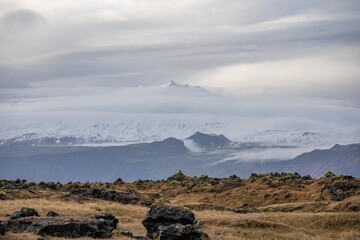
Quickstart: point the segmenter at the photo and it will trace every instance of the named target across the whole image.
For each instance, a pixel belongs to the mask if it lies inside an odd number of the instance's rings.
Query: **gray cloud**
[[[18,10],[13,10],[9,12],[5,13],[1,19],[1,23],[3,27],[7,28],[7,30],[12,30],[18,28],[24,28],[33,27],[39,24],[41,24],[45,22],[45,20],[43,16],[37,12],[30,9],[16,9]]]
[[[221,1],[209,0],[176,2],[172,1],[109,1],[102,3],[95,1],[62,1],[52,4],[45,4],[37,0],[16,2],[2,1],[1,23],[10,30],[0,32],[1,47],[0,76],[1,98],[5,101],[15,94],[19,99],[28,97],[27,90],[40,93],[43,87],[53,88],[56,95],[77,94],[72,89],[90,85],[102,93],[112,87],[122,87],[140,85],[152,86],[166,83],[171,79],[216,88],[245,89],[256,88],[269,93],[283,95],[290,93],[295,95],[347,100],[353,105],[359,105],[359,99],[355,91],[359,86],[359,76],[358,72],[360,28],[358,26],[360,5],[359,1]],[[275,70],[284,70],[284,74],[274,74],[270,68],[280,62],[283,66]],[[303,71],[295,69],[292,76],[290,69],[294,63],[304,66]],[[329,75],[324,73],[335,68],[339,69],[331,80],[327,79]],[[310,73],[306,67],[311,65],[324,69]],[[244,72],[242,68],[253,67],[253,72]],[[236,69],[229,72],[228,67]],[[256,76],[255,72],[265,74]],[[236,74],[245,74],[236,78]]]

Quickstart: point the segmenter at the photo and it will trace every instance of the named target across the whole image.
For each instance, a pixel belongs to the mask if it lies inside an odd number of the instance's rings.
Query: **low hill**
[[[214,134],[207,134],[199,132],[197,132],[185,139],[193,141],[193,143],[199,147],[204,150],[210,150],[222,148],[229,146],[231,143],[231,141],[223,135],[222,134],[218,135]]]
[[[318,179],[314,179],[309,176],[302,176],[297,173],[281,173],[253,174],[247,179],[241,179],[235,175],[225,178],[216,178],[205,175],[197,177],[190,177],[180,171],[164,180],[143,180],[127,183],[118,178],[114,183],[89,182],[85,183],[77,182],[62,183],[46,182],[35,183],[24,180],[0,180],[0,188],[2,192],[1,199],[28,198],[41,197],[53,195],[66,199],[78,199],[88,198],[108,200],[128,204],[148,205],[161,198],[195,209],[225,209],[235,211],[312,211],[318,209],[332,211],[336,210],[349,211],[359,211],[360,179],[350,176],[336,175],[330,172]],[[347,200],[347,204],[339,205],[339,203]]]

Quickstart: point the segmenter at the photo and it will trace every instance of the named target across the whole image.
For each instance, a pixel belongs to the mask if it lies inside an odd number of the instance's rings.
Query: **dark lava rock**
[[[7,227],[6,223],[0,222],[0,235],[5,235],[5,232]]]
[[[150,207],[142,223],[145,227],[147,231],[147,239],[175,240],[179,239],[183,240],[190,239],[188,240],[206,239],[208,236],[200,230],[196,224],[195,216],[192,212],[186,209],[176,207],[166,206],[160,207]]]
[[[10,217],[10,219],[16,219],[24,217],[39,216],[38,212],[33,208],[22,207],[20,211],[17,211],[13,213]]]
[[[156,234],[155,239],[160,240],[198,240],[209,239],[208,235],[203,232],[193,225],[171,224],[173,225],[164,226],[160,226]]]
[[[120,178],[118,178],[118,179],[114,181],[115,186],[116,185],[120,185],[124,184],[124,181]]]
[[[96,215],[95,214],[94,219],[102,219],[107,220],[107,223],[111,225],[108,225],[114,229],[116,229],[117,225],[119,222],[119,220],[113,215],[109,213],[104,213],[106,214]]]
[[[340,175],[341,176],[334,176],[330,179],[326,179],[325,185],[324,188],[328,188],[329,193],[333,201],[341,201],[345,199],[347,197],[354,195],[360,188],[360,179],[354,178],[348,176],[344,176]]]
[[[88,222],[78,222],[58,223],[54,223],[43,226],[36,234],[43,235],[50,235],[60,237],[70,238],[83,237],[88,236],[86,237],[101,238],[110,238],[112,235],[112,229],[107,228],[108,224],[102,221],[92,221]]]
[[[46,216],[53,217],[62,216],[60,214],[53,211],[49,211],[46,215]]]
[[[305,185],[310,183],[313,179],[309,176],[308,175],[303,177],[298,173],[297,172],[293,173],[285,173],[271,172],[273,173],[258,174],[252,173],[250,177],[249,178],[250,182],[254,182],[259,179],[261,183],[263,183],[270,187],[275,188],[277,188],[281,186],[295,186],[299,188],[303,188],[304,186]]]
[[[182,181],[186,179],[186,175],[181,172],[183,171],[179,170],[179,172],[172,175],[173,176],[168,177],[167,181]]]
[[[146,201],[145,201],[139,196],[135,193],[120,192],[114,191],[107,191],[99,189],[95,189],[91,188],[85,192],[73,192],[73,194],[81,194],[82,196],[95,198],[109,201],[118,202],[124,204],[139,204],[146,205]]]
[[[152,237],[154,232],[156,232],[158,228],[163,225],[166,226],[176,223],[180,223],[185,225],[188,224],[195,224],[195,217],[192,212],[188,210],[175,207],[151,207],[148,211],[142,223],[147,230],[147,236]]]
[[[337,201],[342,201],[345,197],[344,193],[341,189],[337,188],[335,187],[337,186],[332,186],[329,190],[329,192],[332,198],[332,200]]]
[[[323,175],[325,176],[323,177],[328,178],[335,177],[336,175],[330,171],[329,171]]]
[[[36,218],[32,217],[28,218],[10,219],[7,225],[7,230],[13,232],[17,233],[22,232],[32,232],[44,236],[52,236],[70,238],[84,237],[103,238],[110,238],[112,235],[112,231],[117,227],[118,219],[110,217],[111,214],[103,217],[97,216],[91,219],[81,220],[66,219],[56,218]]]
[[[53,189],[51,190],[56,190],[57,188],[57,184],[56,184],[53,182],[48,182],[48,184],[47,182],[45,186],[48,188]]]

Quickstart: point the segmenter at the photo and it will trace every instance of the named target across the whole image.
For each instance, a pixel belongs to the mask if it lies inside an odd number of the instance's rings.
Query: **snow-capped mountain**
[[[302,145],[307,144],[315,144],[319,143],[324,142],[325,139],[332,139],[334,136],[328,133],[323,133],[310,131],[306,131],[297,129],[292,130],[270,129],[263,131],[257,132],[248,136],[245,136],[242,141],[247,142],[256,142],[272,144],[293,144],[298,145],[298,144]],[[341,133],[336,136],[341,138]]]
[[[145,87],[128,87],[114,90],[107,93],[88,96],[55,96],[44,101],[41,97],[15,104],[8,108],[1,107],[0,132],[0,145],[23,144],[34,146],[53,145],[122,145],[130,143],[150,142],[172,137],[184,139],[197,132],[222,134],[237,142],[251,142],[265,144],[310,145],[314,147],[338,143],[358,142],[358,123],[348,119],[356,119],[357,111],[351,108],[330,107],[326,105],[308,104],[289,105],[285,102],[273,99],[259,100],[219,95],[199,86],[182,85],[170,80],[168,85]],[[200,150],[204,147],[197,148],[191,144],[192,139],[187,139],[186,144]]]
[[[226,125],[217,122],[205,121],[179,121],[168,119],[169,120],[125,121],[120,121],[116,123],[111,123],[77,124],[66,123],[29,125],[4,128],[1,129],[1,135],[0,145],[19,144],[24,144],[33,146],[54,145],[72,145],[97,144],[120,145],[139,142],[149,142],[161,140],[170,137],[175,137],[181,139],[185,138],[197,131],[210,132],[220,132]]]
[[[232,142],[221,134],[227,134],[232,132],[232,125],[228,123],[213,121],[185,120],[166,119],[168,120],[138,121],[120,121],[116,123],[101,122],[90,124],[74,124],[66,123],[30,125],[4,128],[1,129],[0,145],[18,144],[32,146],[65,145],[123,145],[131,143],[136,143],[158,141],[170,137],[181,139],[189,146],[200,150],[221,147]],[[250,142],[254,143],[280,145],[309,145],[318,146],[332,144],[343,137],[337,133],[332,134],[326,133],[312,132],[297,129],[293,130],[267,130],[243,136],[240,130],[236,141],[243,143]],[[206,135],[198,132],[209,133],[215,133],[221,135]]]
[[[161,91],[164,94],[174,94],[184,96],[203,97],[212,97],[217,96],[216,94],[205,89],[199,86],[191,86],[188,84],[183,85],[179,84],[172,80],[166,85],[162,86]]]

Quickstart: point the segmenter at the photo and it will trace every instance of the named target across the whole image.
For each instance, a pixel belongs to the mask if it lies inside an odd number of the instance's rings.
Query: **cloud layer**
[[[156,86],[164,84],[170,80],[207,87],[219,93],[235,97],[252,95],[280,99],[289,99],[307,97],[328,99],[327,105],[339,100],[342,104],[358,108],[360,104],[358,91],[360,87],[360,32],[359,23],[360,2],[355,0],[343,1],[322,0],[288,1],[279,0],[273,1],[260,0],[244,1],[189,0],[181,1],[162,0],[96,1],[67,0],[48,3],[38,0],[2,0],[0,6],[0,112],[7,112],[73,110],[80,111],[104,109],[127,112],[132,111],[137,112],[140,105],[147,110],[154,104],[161,103],[165,100],[124,93],[132,86]],[[215,112],[228,104],[215,101]],[[114,104],[117,94],[122,94],[121,103]],[[207,104],[199,101],[193,109],[202,109],[198,105]],[[172,104],[183,101],[175,97]],[[184,99],[186,104],[192,103],[192,99]],[[234,105],[235,111],[240,106]]]

